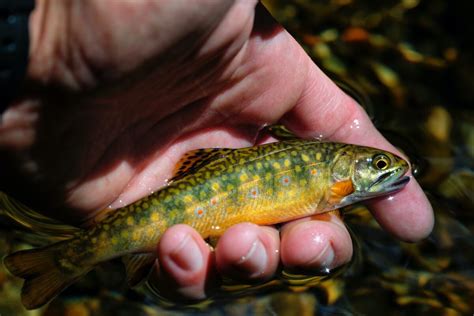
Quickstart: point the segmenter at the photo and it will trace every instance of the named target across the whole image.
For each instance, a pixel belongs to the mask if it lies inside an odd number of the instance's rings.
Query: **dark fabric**
[[[28,21],[30,12],[34,9],[34,0],[0,0],[0,116],[18,92],[25,75],[28,63],[29,43]]]

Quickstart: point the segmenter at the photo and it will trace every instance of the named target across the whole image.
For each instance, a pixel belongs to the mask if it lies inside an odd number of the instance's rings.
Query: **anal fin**
[[[156,259],[156,255],[152,253],[139,253],[137,254],[131,254],[123,256],[122,260],[125,266],[126,270],[127,280],[128,284],[132,287],[136,285],[140,282],[147,277]]]

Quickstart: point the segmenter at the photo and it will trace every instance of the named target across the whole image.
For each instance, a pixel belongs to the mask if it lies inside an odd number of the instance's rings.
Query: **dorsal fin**
[[[229,153],[234,149],[227,148],[207,148],[203,149],[199,149],[193,150],[186,152],[183,156],[178,162],[175,167],[172,178],[168,180],[169,183],[181,179],[186,176],[194,173],[198,170],[204,166],[217,159],[225,157]]]

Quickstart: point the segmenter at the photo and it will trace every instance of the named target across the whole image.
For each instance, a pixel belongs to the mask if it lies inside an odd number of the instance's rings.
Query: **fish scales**
[[[12,273],[26,279],[23,294],[23,304],[29,308],[35,308],[47,302],[73,281],[83,275],[98,263],[131,253],[153,252],[163,232],[172,225],[182,223],[192,226],[205,238],[220,235],[229,227],[237,223],[249,221],[258,224],[268,225],[323,212],[368,198],[391,192],[404,186],[408,180],[400,180],[408,169],[408,164],[402,159],[390,153],[372,148],[343,144],[293,139],[280,142],[239,149],[204,149],[190,153],[170,183],[161,190],[130,205],[111,212],[97,222],[89,229],[81,231],[71,239],[40,249],[15,253],[5,258],[5,264]],[[25,266],[24,260],[35,263],[35,268]],[[38,294],[37,289],[43,289],[42,295]]]
[[[194,174],[191,179],[185,178],[172,183],[167,187],[109,215],[90,229],[79,234],[79,238],[74,239],[65,250],[70,256],[63,261],[69,266],[78,266],[91,265],[95,261],[130,252],[149,251],[155,247],[160,235],[168,227],[179,222],[194,226],[203,237],[219,235],[227,228],[239,222],[249,221],[259,224],[268,224],[303,216],[301,209],[314,213],[313,208],[306,206],[315,204],[315,200],[324,196],[316,193],[325,191],[321,177],[325,176],[324,168],[315,166],[324,163],[330,150],[330,145],[313,148],[307,144],[301,145],[296,142],[276,143],[231,152],[229,156],[207,165]],[[232,172],[221,171],[221,166],[230,163]],[[319,152],[321,162],[308,161],[310,156],[315,158]],[[319,169],[319,174],[311,175],[309,168]],[[295,166],[300,166],[297,173]]]

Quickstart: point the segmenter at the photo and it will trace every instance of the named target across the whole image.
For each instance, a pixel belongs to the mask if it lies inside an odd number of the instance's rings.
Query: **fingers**
[[[315,270],[328,271],[350,261],[353,252],[352,243],[349,233],[340,219],[336,216],[329,214],[323,214],[310,218],[306,218],[288,223],[281,229],[281,257],[283,265],[288,268],[308,270]]]
[[[157,273],[157,286],[164,295],[171,298],[176,297],[194,300],[204,299],[206,296],[206,288],[211,281],[213,273],[213,259],[210,248],[196,231],[187,225],[179,224],[168,229],[163,235],[159,243],[158,248],[159,267]]]
[[[269,227],[260,227],[254,224],[248,223],[242,223],[234,226],[227,230],[225,234],[220,239],[216,249],[216,262],[217,268],[221,274],[236,280],[248,281],[268,279],[274,275],[279,263],[279,250],[280,246],[279,233],[275,228]]]
[[[343,92],[308,59],[308,67],[310,67],[306,87],[295,107],[284,117],[284,124],[301,136],[306,137],[321,137],[325,140],[337,141],[375,147],[393,152],[399,153],[376,129],[363,109],[352,99]],[[402,240],[415,241],[424,238],[431,232],[434,222],[433,212],[429,202],[416,180],[412,179],[408,185],[400,192],[390,197],[371,203],[375,217],[385,229]]]
[[[155,272],[156,286],[165,297],[172,298],[182,298],[192,300],[198,300],[206,298],[215,285],[215,277],[218,270],[224,276],[242,282],[265,280],[273,276],[279,264],[279,234],[275,228],[258,226],[250,223],[240,223],[228,229],[219,241],[215,253],[211,252],[210,248],[196,231],[187,225],[176,225],[168,229],[163,235],[158,246],[158,252],[159,266]],[[217,267],[213,264],[217,260]]]
[[[226,231],[219,241],[215,251],[211,251],[209,247],[194,229],[186,225],[175,225],[166,231],[159,242],[158,249],[159,266],[155,272],[154,280],[162,295],[172,299],[178,299],[198,300],[206,298],[217,285],[215,278],[217,273],[224,277],[229,278],[242,283],[263,281],[273,277],[281,261],[285,267],[296,269],[325,271],[339,266],[349,261],[352,255],[352,245],[349,233],[340,219],[336,216],[329,214],[322,214],[317,216],[296,221],[286,224],[281,231],[281,246],[279,231],[272,227],[263,227],[250,223],[237,224]]]

